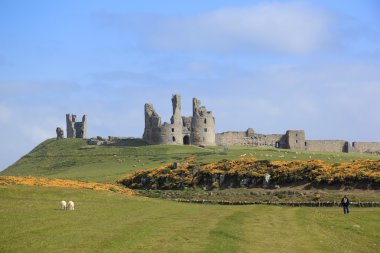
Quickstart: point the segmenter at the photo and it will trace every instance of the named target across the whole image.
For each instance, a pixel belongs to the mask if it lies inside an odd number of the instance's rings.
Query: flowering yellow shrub
[[[89,189],[103,191],[110,191],[117,192],[129,195],[134,195],[134,191],[130,189],[114,184],[105,183],[85,182],[73,180],[57,179],[52,179],[32,177],[27,177],[5,176],[0,176],[0,185],[22,185],[35,186],[58,187],[80,189]]]
[[[118,181],[130,188],[165,189],[182,189],[186,187],[198,186],[211,188],[220,187],[234,187],[262,185],[266,172],[271,175],[270,179],[272,184],[282,184],[300,182],[306,182],[318,184],[343,184],[350,185],[363,184],[380,185],[380,160],[359,160],[349,163],[331,164],[327,164],[320,160],[304,161],[276,161],[272,162],[265,160],[257,160],[253,158],[241,158],[237,160],[223,160],[218,162],[201,165],[194,164],[194,160],[188,159],[192,162],[183,162],[176,166],[169,164],[164,165],[154,169],[138,171]]]

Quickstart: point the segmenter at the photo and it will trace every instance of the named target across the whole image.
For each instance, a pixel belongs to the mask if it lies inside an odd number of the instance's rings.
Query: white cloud
[[[326,11],[299,1],[287,3],[268,3],[242,7],[220,9],[215,11],[194,16],[184,17],[176,17],[162,18],[150,33],[146,33],[146,39],[150,42],[152,46],[164,49],[180,49],[233,50],[231,51],[250,48],[265,49],[289,53],[308,53],[319,49],[327,45],[332,38],[331,26],[334,24],[332,15]]]

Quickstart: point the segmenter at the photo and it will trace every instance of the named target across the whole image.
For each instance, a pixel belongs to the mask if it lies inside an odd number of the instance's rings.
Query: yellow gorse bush
[[[359,160],[348,163],[332,164],[325,163],[321,160],[301,161],[277,161],[257,160],[254,158],[242,158],[235,160],[223,160],[218,162],[201,165],[196,165],[193,158],[183,162],[178,166],[173,166],[173,164],[167,164],[154,169],[149,169],[136,172],[120,180],[119,182],[131,188],[168,189],[182,189],[186,187],[207,185],[211,187],[219,186],[220,187],[224,184],[234,187],[239,187],[242,183],[247,184],[261,184],[266,173],[271,174],[271,182],[278,184],[301,182],[332,184],[363,184],[380,185],[380,160]]]
[[[106,183],[86,182],[79,181],[73,180],[57,179],[53,179],[33,177],[27,177],[5,176],[0,176],[0,185],[23,185],[34,186],[57,187],[67,188],[82,189],[89,189],[101,191],[111,191],[129,195],[134,195],[134,191],[119,185]]]

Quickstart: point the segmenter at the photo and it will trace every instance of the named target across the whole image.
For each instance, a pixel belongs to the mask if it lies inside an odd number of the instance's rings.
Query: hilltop
[[[370,154],[348,153],[318,152],[290,150],[284,149],[249,147],[231,147],[225,148],[217,146],[202,148],[195,146],[183,145],[147,145],[145,142],[137,140],[131,140],[121,145],[114,145],[98,146],[88,145],[84,139],[64,139],[60,140],[48,139],[37,146],[31,151],[5,170],[0,173],[0,175],[15,176],[30,176],[67,179],[79,180],[91,182],[106,182],[113,183],[122,177],[134,171],[139,170],[158,167],[167,163],[179,162],[188,157],[195,157],[198,163],[207,163],[216,162],[224,159],[255,158],[258,160],[279,161],[290,161],[297,160],[301,161],[316,160],[320,160],[326,163],[339,163],[365,159],[380,160],[380,155]]]

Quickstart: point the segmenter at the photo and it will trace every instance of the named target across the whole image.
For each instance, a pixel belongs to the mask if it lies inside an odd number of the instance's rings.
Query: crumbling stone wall
[[[161,129],[160,130],[161,122],[161,118],[155,111],[152,104],[148,103],[144,105],[145,121],[145,125],[143,137],[144,140],[151,144],[158,144],[160,143],[159,138],[160,133]]]
[[[306,141],[305,142],[305,150],[314,151],[334,152],[348,152],[347,147],[347,141],[343,140],[308,140]]]
[[[234,132],[230,131],[216,134],[216,144],[222,146],[266,146],[276,148],[274,147],[281,148],[285,148],[284,137],[286,135],[277,134],[273,134],[267,135],[254,133],[251,127],[246,131]]]
[[[380,142],[353,142],[351,148],[352,146],[352,152],[367,153],[375,153],[380,154]]]
[[[152,104],[145,104],[144,110],[145,112],[145,125],[143,137],[143,140],[151,144],[178,144],[211,145],[215,145],[215,123],[211,112],[207,111],[205,107],[200,107],[200,101],[195,98],[193,100],[193,117],[181,117],[181,96],[176,94],[172,98],[173,114],[169,123],[165,123],[161,124],[161,118],[154,110]]]
[[[87,134],[87,116],[83,114],[82,121],[78,122],[76,122],[76,115],[66,114],[67,134],[67,138],[86,138]]]
[[[64,131],[59,127],[56,128],[56,133],[57,137],[56,138],[57,140],[65,138],[64,137]]]

